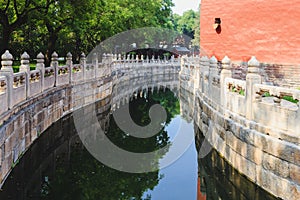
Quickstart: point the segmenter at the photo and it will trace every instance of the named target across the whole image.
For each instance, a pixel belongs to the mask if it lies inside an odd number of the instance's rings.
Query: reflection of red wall
[[[197,196],[197,200],[206,200],[206,195],[201,193],[201,181],[199,176],[198,181]]]
[[[254,54],[259,61],[269,63],[283,63],[300,64],[300,0],[288,0],[290,1],[277,0],[202,0],[201,6],[200,39],[200,44],[202,48],[209,56],[214,55],[220,60],[226,55],[230,57],[232,61],[246,61]],[[221,26],[222,30],[219,35],[213,28],[215,18],[221,18]]]

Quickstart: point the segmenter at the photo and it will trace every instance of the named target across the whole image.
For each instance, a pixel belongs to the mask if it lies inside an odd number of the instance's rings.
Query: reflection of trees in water
[[[44,199],[131,199],[141,199],[144,192],[155,187],[161,178],[158,171],[154,172],[139,174],[133,174],[121,172],[107,167],[95,159],[85,150],[78,148],[74,148],[71,155],[70,168],[65,168],[63,163],[57,166],[55,181],[51,185],[50,193]],[[109,122],[109,128],[107,134],[110,140],[120,147],[133,152],[147,152],[159,149],[169,144],[169,138],[167,132],[163,130],[151,138],[143,139],[138,139],[127,135],[120,130],[111,115]],[[149,94],[147,100],[143,98],[139,97],[130,102],[130,109],[131,115],[134,121],[141,126],[146,125],[150,122],[148,111],[152,105],[159,103],[165,107],[168,116],[167,123],[169,123],[175,114],[179,114],[179,106],[178,99],[175,98],[172,92],[168,91],[164,93]],[[157,164],[160,157],[157,157]]]
[[[167,89],[164,93],[156,91],[152,93],[148,91],[147,98],[145,98],[138,96],[137,98],[130,102],[129,107],[130,114],[132,119],[137,125],[141,126],[145,126],[150,123],[149,112],[150,108],[155,104],[159,104],[165,108],[167,114],[167,118],[165,126],[168,125],[174,116],[180,114],[179,106],[179,102],[178,100],[171,91]],[[112,116],[110,122],[110,129],[107,135],[108,137],[113,143],[122,148],[129,151],[142,153],[151,152],[160,149],[169,144],[169,138],[167,132],[163,129],[158,133],[152,137],[148,138],[136,138],[125,134],[116,124]]]
[[[85,149],[76,132],[73,122],[72,116],[67,116],[50,127],[30,148],[14,169],[3,187],[3,191],[0,192],[0,199],[68,199],[72,200],[97,199],[113,200],[118,199],[141,199],[145,191],[151,190],[158,184],[161,177],[158,171],[149,173],[139,174],[133,174],[121,172],[107,167],[91,156],[89,152]],[[109,101],[106,99],[96,104],[96,110],[102,110],[98,115],[100,124],[109,126],[107,134],[111,136],[114,143],[124,145],[132,151],[137,152],[145,152],[163,147],[169,143],[169,139],[166,131],[162,130],[156,135],[148,139],[139,141],[133,140],[122,133],[116,126],[113,117],[109,117]],[[146,125],[149,121],[148,111],[152,104],[159,103],[164,106],[167,112],[167,123],[169,123],[174,116],[179,113],[179,102],[168,89],[165,93],[156,93],[148,95],[148,104],[144,98],[139,98],[130,102],[130,109],[133,114],[133,119],[137,124]],[[100,108],[108,107],[105,111]],[[156,157],[157,163],[160,157]]]
[[[68,199],[72,200],[93,199],[105,199],[109,200],[122,199],[140,199],[145,191],[149,189],[153,189],[158,183],[161,177],[159,177],[158,172],[155,172],[143,174],[131,174],[118,171],[105,166],[95,159],[85,150],[78,148],[74,148],[71,155],[70,163],[70,167],[66,168],[64,163],[57,163],[56,172],[54,181],[50,183],[49,195],[45,195],[43,199]]]

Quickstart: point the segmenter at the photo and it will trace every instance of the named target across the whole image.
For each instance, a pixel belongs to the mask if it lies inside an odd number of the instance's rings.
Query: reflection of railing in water
[[[117,80],[114,85],[112,92],[112,108],[114,109],[119,106],[129,102],[131,98],[147,95],[148,92],[154,92],[154,90],[165,90],[167,88],[172,91],[174,95],[178,96],[179,84],[178,73],[173,73],[166,76],[162,75],[149,76],[143,77],[131,78],[125,75]]]

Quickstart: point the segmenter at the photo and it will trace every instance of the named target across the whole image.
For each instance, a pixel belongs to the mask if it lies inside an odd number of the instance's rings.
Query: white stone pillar
[[[41,85],[41,90],[44,91],[44,81],[45,71],[44,56],[42,53],[39,53],[37,56],[37,60],[36,69],[40,71],[41,77],[40,75]]]
[[[213,92],[213,78],[217,76],[218,74],[218,68],[217,64],[218,62],[215,56],[212,56],[210,60],[208,61],[210,62],[209,69],[209,94],[206,95],[209,96],[212,101],[213,94],[212,96]]]
[[[13,62],[13,57],[9,52],[7,49],[4,54],[1,57],[2,61],[1,62],[2,67],[0,71],[0,76],[4,76],[7,78],[7,82],[8,100],[8,107],[10,110],[13,106],[12,94],[13,90],[13,70],[12,66]]]
[[[80,63],[83,75],[83,79],[85,82],[86,78],[86,57],[84,53],[82,53],[80,59]]]
[[[206,81],[208,81],[208,77],[205,76],[209,76],[209,58],[207,56],[203,56],[202,58],[201,56],[200,64],[201,80],[202,87],[201,89],[202,93],[206,93],[204,92],[208,91],[207,84],[206,86]]]
[[[28,52],[24,52],[21,56],[21,61],[20,72],[25,72],[26,74],[25,86],[26,88],[26,97],[28,98],[30,95],[30,67],[29,62],[30,64],[30,56],[26,53]]]
[[[220,94],[221,102],[221,106],[225,109],[226,109],[227,103],[227,94],[226,96],[227,91],[227,87],[225,81],[226,78],[230,78],[232,77],[231,64],[231,59],[230,61],[229,57],[225,56],[222,61],[222,66],[220,78],[220,86],[221,96]]]
[[[256,84],[261,84],[262,80],[261,75],[260,77],[259,72],[260,62],[255,58],[257,57],[252,56],[248,63],[248,72],[246,78],[246,109],[246,118],[250,120],[253,120],[253,103],[255,100],[255,92],[253,86]]]
[[[66,56],[67,56],[66,61],[66,65],[68,66],[69,76],[69,83],[72,83],[72,79],[73,71],[72,72],[73,66],[72,55],[69,51]]]
[[[55,82],[54,86],[58,85],[57,84],[58,78],[58,54],[54,51],[51,57],[51,61],[50,66],[54,68]]]
[[[97,77],[97,72],[99,68],[98,54],[96,52],[94,53],[93,54],[92,60],[92,64],[94,67],[94,76],[96,80]],[[117,61],[117,57],[116,55],[116,59]]]

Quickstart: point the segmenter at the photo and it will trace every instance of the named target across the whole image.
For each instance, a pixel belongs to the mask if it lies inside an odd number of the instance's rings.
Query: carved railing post
[[[69,76],[69,83],[72,83],[73,73],[72,68],[73,70],[73,63],[72,59],[73,61],[72,55],[69,51],[66,56],[66,65],[68,66]]]
[[[193,61],[194,71],[194,94],[196,94],[196,92],[199,88],[200,84],[200,65],[199,60],[195,60]]]
[[[52,53],[50,66],[54,68],[55,81],[54,86],[58,85],[57,84],[58,78],[58,64],[59,66],[58,61],[58,55],[55,51]]]
[[[175,56],[173,54],[171,57],[171,63],[174,64],[175,58]]]
[[[202,93],[203,93],[207,90],[206,85],[206,81],[208,80],[209,66],[209,60],[207,56],[202,56],[200,59],[200,74],[201,72],[200,80],[201,78],[200,84],[201,84],[200,88]]]
[[[26,53],[28,52],[24,52],[21,56],[21,61],[20,72],[25,72],[26,74],[25,86],[26,88],[26,97],[29,97],[30,95],[30,64],[29,66],[30,60],[29,62],[30,58],[30,56]]]
[[[212,101],[213,99],[212,100],[213,89],[213,80],[218,74],[218,64],[217,66],[218,61],[215,56],[212,56],[210,60],[208,61],[210,62],[209,69],[209,93],[208,97],[209,95]]]
[[[86,80],[86,55],[83,53],[82,52],[80,59],[80,63],[83,75],[83,80]]]
[[[223,108],[226,108],[227,102],[226,96],[227,91],[227,87],[225,81],[226,78],[230,78],[232,77],[231,66],[231,59],[230,61],[229,57],[225,56],[222,61],[222,66],[220,78],[220,88],[221,94],[220,99],[221,97],[221,104]]]
[[[12,66],[13,62],[13,57],[9,52],[7,49],[4,54],[1,57],[2,61],[1,62],[2,67],[0,71],[0,75],[3,76],[5,76],[7,78],[7,82],[8,100],[8,104],[7,104],[9,109],[11,109],[13,105],[12,97],[13,87],[13,70]]]
[[[260,62],[255,58],[257,57],[252,56],[248,63],[248,72],[246,78],[246,115],[247,119],[252,120],[253,118],[253,103],[255,100],[255,92],[253,86],[256,84],[261,84],[262,80],[261,75],[260,77],[259,72]]]
[[[45,63],[44,56],[42,53],[39,53],[37,56],[37,60],[36,69],[40,71],[41,77],[40,76],[41,80],[41,90],[44,91],[44,82],[45,70],[45,66],[44,61]]]
[[[111,74],[112,70],[111,68],[113,60],[113,55],[111,54],[107,54],[107,65],[108,73]]]
[[[118,54],[118,61],[120,61],[121,63],[122,59],[122,55],[120,54]]]
[[[95,51],[95,53],[93,53],[92,60],[92,64],[94,67],[94,77],[96,78],[98,73],[97,72],[99,68],[99,64],[98,55]]]
[[[112,61],[116,61],[117,59],[116,54],[112,54]]]
[[[103,67],[105,72],[106,72],[108,68],[107,64],[108,62],[107,58],[107,54],[105,53],[103,53],[102,58],[102,67]]]

